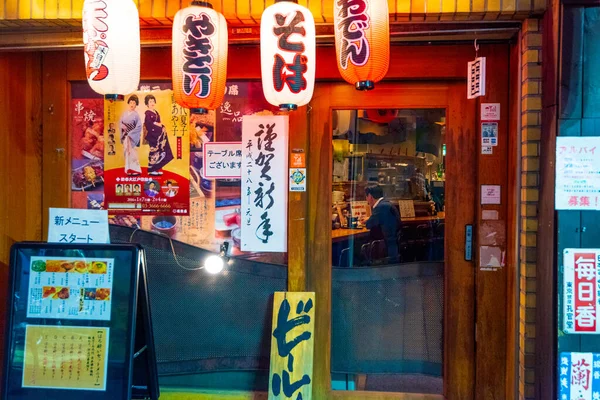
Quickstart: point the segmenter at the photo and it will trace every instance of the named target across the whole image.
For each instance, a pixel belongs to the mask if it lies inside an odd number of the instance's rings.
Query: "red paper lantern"
[[[183,107],[189,108],[192,113],[203,113],[216,108],[222,103],[226,85],[228,45],[228,33],[226,20],[222,14],[212,9],[212,5],[204,1],[192,1],[191,6],[177,12],[174,20],[172,34],[172,78],[174,97],[176,102]]]
[[[387,0],[335,0],[334,19],[336,54],[338,62],[338,68],[344,80],[355,85],[358,90],[369,90],[374,88],[375,83],[383,79],[388,71],[390,46],[389,39],[389,17]]]

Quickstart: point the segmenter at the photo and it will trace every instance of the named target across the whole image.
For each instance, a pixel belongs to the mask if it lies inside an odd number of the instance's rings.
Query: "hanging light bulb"
[[[203,114],[218,107],[222,103],[225,92],[227,69],[228,43],[228,33],[226,20],[222,14],[212,9],[212,5],[206,1],[192,1],[190,6],[177,12],[174,20],[172,32],[172,78],[174,97],[176,102],[183,107],[189,108],[191,112]]]
[[[264,94],[267,101],[283,110],[295,110],[299,106],[306,105],[311,99],[314,91],[315,75],[316,39],[314,18],[308,9],[297,4],[297,1],[276,0],[276,3],[268,7],[263,13],[261,19],[261,32],[260,36],[262,85]]]
[[[138,89],[140,78],[140,39],[139,16],[137,8],[132,0],[85,0],[83,7],[83,15],[82,19],[85,62],[87,80],[94,91],[105,96],[110,99],[120,98]]]
[[[389,23],[388,4],[387,0],[334,0],[334,21],[336,54],[338,65],[338,69],[344,80],[354,85],[357,90],[370,90],[374,88],[375,83],[383,79],[388,71],[390,47],[389,38]]]

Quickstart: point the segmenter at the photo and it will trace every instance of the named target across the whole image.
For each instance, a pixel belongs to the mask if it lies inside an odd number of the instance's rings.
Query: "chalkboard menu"
[[[75,245],[40,243],[17,243],[11,249],[11,272],[8,322],[6,335],[5,372],[2,383],[3,400],[28,400],[49,399],[76,400],[158,398],[157,373],[147,289],[144,250],[136,245]]]

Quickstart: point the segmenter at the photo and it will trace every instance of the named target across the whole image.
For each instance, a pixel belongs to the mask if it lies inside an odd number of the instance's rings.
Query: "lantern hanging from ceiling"
[[[305,7],[298,5],[296,1],[278,1],[263,11],[261,19],[260,45],[261,49],[261,68],[263,91],[267,101],[283,110],[295,110],[299,106],[305,105],[311,100],[314,89],[315,75],[316,40],[314,19],[310,11]]]
[[[110,98],[116,98],[133,92],[138,89],[140,78],[140,38],[139,17],[137,8],[132,0],[85,0],[83,7],[82,25],[86,73],[88,82],[94,91]]]
[[[334,21],[336,53],[338,68],[344,80],[354,85],[359,90],[369,90],[374,88],[375,83],[383,79],[388,71],[390,47],[389,38],[389,23],[388,4],[387,0],[334,0]]]
[[[189,108],[192,113],[203,113],[216,108],[222,103],[226,88],[228,45],[228,33],[226,20],[222,14],[212,9],[212,5],[205,1],[192,1],[191,6],[178,11],[174,20],[172,34],[172,79],[175,101],[183,107]]]

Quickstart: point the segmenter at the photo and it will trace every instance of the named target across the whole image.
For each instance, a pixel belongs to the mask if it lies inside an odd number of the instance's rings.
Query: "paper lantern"
[[[226,84],[228,48],[228,33],[226,20],[222,14],[212,9],[212,4],[202,1],[192,1],[191,6],[178,11],[174,20],[172,34],[172,79],[175,101],[183,107],[189,108],[192,113],[203,113],[216,108],[222,103],[225,92]]]
[[[314,18],[308,9],[292,1],[279,1],[264,10],[261,20],[261,67],[263,91],[267,101],[281,109],[294,110],[299,106],[305,105],[311,100],[314,89],[315,75],[316,40]]]
[[[374,88],[375,83],[383,79],[388,71],[390,47],[389,40],[389,23],[388,4],[387,0],[335,0],[334,19],[336,53],[339,70],[344,80],[355,85],[358,90],[369,90]]]
[[[139,17],[137,8],[132,0],[85,0],[82,19],[85,62],[87,79],[92,89],[97,93],[110,96],[125,95],[133,92],[138,89],[140,78],[140,38]]]

